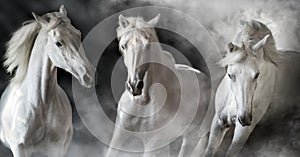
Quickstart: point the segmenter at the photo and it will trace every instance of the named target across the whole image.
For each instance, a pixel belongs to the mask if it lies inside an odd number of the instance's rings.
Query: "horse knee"
[[[218,118],[218,126],[223,129],[228,128],[230,127],[230,123],[228,122],[227,118]]]

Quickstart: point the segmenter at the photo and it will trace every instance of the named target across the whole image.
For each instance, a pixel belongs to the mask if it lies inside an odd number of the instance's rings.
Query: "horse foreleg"
[[[224,136],[228,130],[229,128],[224,124],[220,122],[218,117],[215,113],[215,115],[212,122],[209,139],[208,144],[208,145],[203,156],[206,157],[210,157],[214,156],[223,140]]]
[[[257,124],[261,119],[265,113],[267,109],[268,106],[266,105],[267,106],[263,106],[263,108],[259,108],[260,110],[253,111],[253,118],[252,123],[250,126],[244,127],[238,122],[236,122],[236,127],[235,127],[233,139],[231,144],[228,150],[227,151],[226,156],[230,157],[232,156],[236,156],[240,152],[247,141],[247,140],[249,137],[249,136]]]
[[[52,145],[49,145],[47,148],[48,151],[46,153],[48,157],[64,157],[65,150],[64,148],[64,144],[61,142],[57,143],[56,143]]]
[[[184,135],[183,134],[183,139],[180,151],[178,157],[187,157],[191,156],[191,153],[192,155],[194,149],[195,149],[198,142],[200,138],[199,136],[199,132],[200,126],[198,126],[192,129],[192,130],[188,132]]]
[[[170,157],[170,154],[169,145],[166,146],[160,149],[154,151],[146,152],[144,153],[143,157]]]
[[[11,150],[13,154],[14,157],[30,157],[31,154],[27,151],[25,149],[23,145],[21,144],[17,145],[11,146]]]
[[[108,149],[105,156],[108,157],[113,157],[117,156],[118,152],[119,154],[118,148],[121,148],[122,144],[129,138],[129,135],[125,133],[122,129],[117,126],[116,126],[114,130],[112,138]]]
[[[67,137],[64,145],[64,156],[66,154],[70,144],[72,140],[73,134],[73,127],[71,126],[67,133]]]
[[[191,156],[192,157],[197,157],[201,156],[204,152],[208,142],[209,134],[208,132],[207,134],[202,137],[201,136]]]
[[[226,156],[229,157],[233,157],[237,155],[241,151],[247,140],[249,136],[253,130],[256,124],[250,125],[252,126],[247,126],[245,127],[241,126],[241,124],[237,122],[236,125],[234,132],[234,136],[233,137],[232,142],[228,150],[227,151]]]

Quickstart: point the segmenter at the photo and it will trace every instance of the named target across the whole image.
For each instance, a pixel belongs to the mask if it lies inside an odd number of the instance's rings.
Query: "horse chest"
[[[152,127],[153,127],[154,120],[150,118],[146,118],[130,115],[122,111],[118,111],[118,115],[119,117],[117,123],[123,127],[121,128],[127,129],[125,130],[136,131],[143,131],[147,130]]]
[[[70,104],[66,101],[64,96],[59,96],[55,98],[50,102],[46,104],[33,104],[26,96],[22,90],[14,90],[10,90],[8,97],[10,96],[14,96],[13,101],[8,102],[4,102],[8,104],[2,104],[5,106],[2,112],[2,125],[1,129],[3,136],[8,143],[22,143],[31,145],[36,143],[40,141],[45,137],[49,136],[50,133],[55,140],[57,136],[61,132],[66,132],[71,124],[71,109]]]
[[[65,136],[65,134],[70,128],[72,124],[72,113],[71,106],[65,94],[62,94],[57,96],[56,101],[51,102],[51,104],[49,104],[49,108],[45,119],[45,125],[47,126],[46,131],[46,135],[50,140],[51,141],[57,141]]]
[[[217,112],[219,119],[223,125],[227,126],[234,125],[236,121],[237,113],[237,105],[234,97],[231,93],[227,92],[226,96],[223,96],[222,99],[216,99],[217,108]]]
[[[8,107],[4,109],[3,113],[3,117],[2,121],[3,125],[2,130],[4,135],[10,143],[16,143],[33,144],[42,139],[44,135],[45,131],[45,126],[43,122],[43,115],[39,108],[31,108],[27,107],[29,106],[27,102],[22,101],[18,100],[15,104],[9,104],[13,106],[12,107]]]
[[[48,130],[53,130],[53,131],[57,130],[61,130],[65,128],[67,123],[69,125],[71,122],[72,117],[71,116],[71,108],[67,109],[66,108],[68,107],[63,107],[68,105],[64,104],[56,105],[58,104],[54,105],[53,106],[49,111],[50,112],[45,114],[47,114],[45,120],[46,125],[47,123]]]

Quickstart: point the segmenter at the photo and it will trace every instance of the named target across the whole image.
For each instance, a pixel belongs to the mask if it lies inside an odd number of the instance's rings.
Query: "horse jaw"
[[[148,104],[150,100],[150,96],[149,95],[145,95],[144,94],[136,96],[131,95],[133,101],[138,104],[143,105],[147,105]]]

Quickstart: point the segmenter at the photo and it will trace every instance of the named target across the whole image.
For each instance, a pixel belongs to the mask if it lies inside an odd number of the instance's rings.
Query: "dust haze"
[[[277,48],[282,51],[283,57],[282,64],[279,68],[276,91],[270,108],[270,112],[254,130],[240,156],[286,156],[300,156],[300,56],[300,25],[300,0],[260,0],[248,1],[230,0],[226,1],[210,0],[153,0],[149,1],[141,0],[82,0],[78,1],[68,0],[58,0],[54,1],[42,0],[34,0],[28,1],[16,0],[12,1],[8,0],[4,0],[0,2],[0,47],[1,63],[3,63],[3,55],[5,51],[5,44],[10,38],[12,33],[26,20],[32,19],[31,12],[33,11],[41,14],[58,9],[63,3],[68,11],[68,15],[75,27],[81,30],[84,38],[93,27],[100,22],[111,15],[120,11],[134,7],[145,6],[161,6],[176,9],[193,17],[207,29],[216,43],[220,51],[223,52],[225,44],[234,40],[239,30],[239,24],[240,20],[245,20],[254,19],[265,23],[272,31],[276,42]],[[73,114],[74,136],[66,157],[97,157],[102,155],[107,148],[107,146],[96,139],[87,129],[80,119],[75,108],[72,94],[71,75],[59,69],[58,78],[60,84],[65,90],[71,100],[73,109]],[[2,93],[8,83],[9,76],[4,72],[4,68],[1,65],[0,74],[0,92]],[[109,111],[110,115],[115,115],[116,102],[108,96],[104,99],[108,104],[112,105]],[[12,157],[11,151],[0,144],[0,156]],[[173,23],[168,23],[179,29],[186,29],[186,26]],[[176,154],[178,146],[174,144],[171,154]],[[115,52],[114,58],[120,57],[119,52]],[[225,144],[220,150],[221,154],[226,148]],[[224,142],[229,142],[230,133]],[[195,33],[198,30],[187,30]],[[132,156],[131,154],[123,153],[127,156]],[[172,19],[177,17],[164,17]],[[108,60],[113,57],[107,56]],[[34,156],[41,156],[37,154]]]

